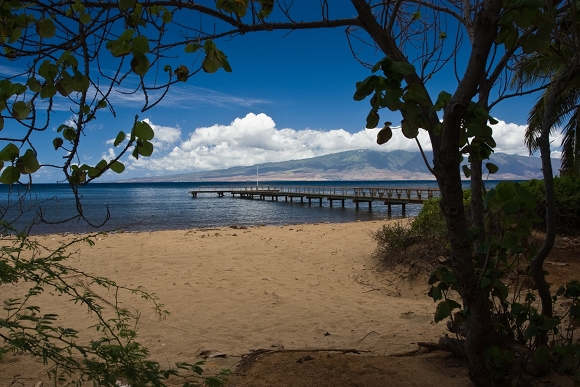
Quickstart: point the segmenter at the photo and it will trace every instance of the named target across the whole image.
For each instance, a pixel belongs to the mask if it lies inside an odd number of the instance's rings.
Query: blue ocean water
[[[95,224],[101,224],[106,218],[108,208],[111,217],[103,226],[96,228],[79,219],[54,224],[38,223],[37,215],[41,210],[46,221],[59,222],[77,215],[76,205],[70,187],[65,184],[34,184],[27,190],[4,186],[0,202],[1,217],[20,228],[28,225],[36,219],[36,224],[30,232],[36,234],[71,232],[75,233],[113,230],[140,231],[168,230],[237,225],[241,226],[297,224],[327,222],[331,223],[360,221],[381,220],[388,218],[387,205],[375,202],[370,212],[367,204],[361,203],[358,211],[354,203],[346,201],[344,209],[335,203],[332,209],[326,199],[320,207],[318,201],[313,201],[310,207],[308,203],[244,199],[229,196],[219,197],[215,194],[203,194],[193,198],[189,191],[201,188],[215,187],[228,188],[251,186],[251,183],[226,183],[206,182],[202,183],[106,183],[90,184],[80,188],[82,206],[85,217]],[[437,187],[435,181],[345,181],[290,182],[263,182],[260,187],[270,186],[333,187],[395,187],[399,188],[412,187]],[[406,216],[415,216],[420,209],[420,205],[407,205]],[[392,218],[401,217],[401,206],[393,206]],[[24,197],[24,201],[18,202],[19,194]]]

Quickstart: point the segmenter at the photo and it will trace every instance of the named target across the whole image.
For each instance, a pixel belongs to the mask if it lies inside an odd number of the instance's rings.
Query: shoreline
[[[42,233],[30,233],[29,237],[44,237],[56,235],[60,236],[75,235],[79,236],[86,235],[111,234],[116,234],[131,233],[135,234],[142,233],[169,232],[193,231],[200,230],[236,229],[245,229],[269,227],[296,227],[301,226],[335,224],[368,223],[388,223],[398,221],[412,221],[416,216],[393,216],[390,218],[383,219],[365,220],[355,219],[347,221],[338,221],[334,222],[328,221],[319,222],[289,223],[278,224],[274,223],[267,223],[247,225],[235,224],[226,225],[204,226],[197,227],[156,229],[146,230],[125,230],[121,228],[117,230],[111,230],[77,231],[50,232]],[[11,232],[10,236],[14,235]]]

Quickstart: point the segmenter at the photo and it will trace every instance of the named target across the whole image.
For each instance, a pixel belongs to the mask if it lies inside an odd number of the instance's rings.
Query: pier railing
[[[280,186],[262,185],[260,186],[246,186],[226,188],[227,187],[202,187],[194,191],[198,193],[212,193],[219,192],[257,194],[263,194],[274,193],[279,195],[298,196],[339,196],[359,198],[361,199],[366,198],[378,200],[383,199],[395,199],[424,200],[439,196],[439,189],[431,187],[415,187],[411,188],[405,187],[337,187],[311,186]]]

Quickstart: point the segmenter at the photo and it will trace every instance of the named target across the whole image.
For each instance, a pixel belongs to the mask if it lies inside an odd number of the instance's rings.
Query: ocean
[[[293,202],[243,199],[229,195],[219,198],[217,194],[202,194],[194,198],[188,191],[203,188],[229,188],[255,186],[251,183],[182,182],[178,183],[94,183],[80,188],[82,208],[85,216],[93,225],[99,225],[106,220],[108,210],[111,218],[101,227],[93,227],[85,221],[74,217],[78,214],[71,188],[65,184],[35,184],[27,191],[22,188],[2,186],[3,194],[0,198],[0,217],[14,224],[18,230],[35,222],[30,234],[65,233],[78,233],[121,230],[128,231],[147,231],[234,226],[277,225],[327,222],[331,223],[382,220],[389,218],[402,218],[401,206],[393,206],[391,216],[387,212],[387,206],[378,202],[374,203],[370,212],[366,203],[362,203],[357,211],[354,203],[347,201],[343,209],[337,202],[332,209],[326,199],[321,206],[315,200],[310,207],[308,203]],[[272,186],[279,187],[297,186],[304,187],[375,187],[420,188],[437,187],[436,181],[337,181],[295,182],[260,182],[260,187]],[[415,216],[422,206],[408,204],[406,208],[406,216]],[[38,215],[42,211],[44,220],[51,223],[39,222]],[[18,202],[19,194],[23,197],[24,201]]]

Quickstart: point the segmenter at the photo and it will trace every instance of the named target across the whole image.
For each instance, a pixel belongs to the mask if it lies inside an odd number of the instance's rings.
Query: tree
[[[212,7],[188,1],[141,2],[122,0],[118,2],[3,3],[2,26],[4,57],[22,65],[25,83],[19,83],[16,76],[0,84],[2,118],[26,128],[24,136],[0,138],[9,143],[0,154],[5,165],[0,180],[10,185],[40,169],[32,139],[33,134],[49,127],[52,104],[62,96],[73,106],[74,123],[59,126],[59,135],[53,142],[54,149],[65,153],[63,165],[41,165],[60,169],[78,197],[78,186],[94,180],[108,170],[123,172],[121,157],[130,153],[136,158],[149,156],[153,150],[151,128],[136,116],[133,127],[117,134],[115,145],[121,148],[115,160],[102,160],[95,165],[79,165],[75,163],[86,125],[107,108],[114,113],[110,97],[114,89],[128,85],[143,96],[142,112],[155,106],[176,82],[185,82],[198,72],[232,71],[225,55],[214,43],[220,38],[261,31],[345,27],[351,43],[359,39],[375,46],[387,56],[372,68],[375,73],[357,85],[354,99],[362,100],[371,95],[367,127],[378,127],[380,109],[398,110],[402,114],[401,130],[409,139],[416,139],[420,129],[428,131],[433,149],[433,160],[425,160],[438,182],[442,195],[441,206],[446,222],[451,250],[450,266],[463,302],[468,329],[463,349],[468,363],[470,378],[478,386],[502,385],[507,382],[486,365],[489,349],[500,345],[502,337],[494,326],[488,300],[494,285],[481,286],[489,261],[482,252],[484,223],[483,200],[483,164],[491,174],[498,168],[486,161],[495,146],[490,125],[496,121],[491,117],[491,109],[505,99],[540,90],[543,86],[521,84],[513,94],[508,89],[512,69],[526,53],[545,53],[558,36],[560,17],[576,7],[576,0],[549,2],[541,0],[526,2],[507,0],[457,1],[380,1],[350,0],[358,16],[344,19],[329,19],[329,2],[321,2],[322,17],[318,20],[295,22],[292,13],[292,4],[270,0],[220,0]],[[547,317],[551,315],[551,299],[541,266],[552,245],[549,237],[529,266]],[[463,207],[461,159],[466,155],[471,165],[462,171],[472,180],[472,230]],[[546,108],[539,143],[548,184],[552,173],[549,163],[549,132],[543,132],[554,116]],[[455,84],[446,91],[432,91],[428,82],[440,73],[455,74]],[[183,53],[198,54],[191,65],[169,66],[163,62],[170,56]],[[380,143],[388,142],[392,134],[391,122],[386,124],[377,137]],[[162,83],[153,75],[158,64],[166,75]],[[553,90],[560,90],[567,78],[552,83]],[[114,70],[111,74],[103,67],[104,57]],[[453,59],[461,52],[467,57],[465,63]],[[175,26],[179,26],[180,36],[168,33]],[[267,19],[275,9],[276,20]],[[77,206],[82,218],[82,207],[78,198]],[[577,71],[573,66],[567,76]],[[201,27],[210,24],[209,32]]]
[[[561,131],[564,136],[562,140],[562,163],[560,171],[561,175],[576,177],[580,176],[580,146],[578,142],[580,123],[580,106],[579,77],[571,77],[569,71],[575,67],[578,60],[578,49],[576,40],[578,36],[577,25],[573,21],[576,16],[574,10],[569,10],[560,22],[561,26],[557,37],[551,45],[549,49],[542,53],[535,53],[525,58],[518,66],[518,70],[515,74],[517,81],[529,83],[545,82],[549,84],[530,111],[525,141],[527,146],[531,153],[540,149],[536,139],[541,135],[545,109],[554,109],[554,116],[549,118],[553,123],[552,132],[562,127]],[[553,89],[560,78],[566,79],[566,87],[560,91]],[[545,106],[550,102],[551,93],[557,95],[554,108]]]

